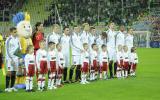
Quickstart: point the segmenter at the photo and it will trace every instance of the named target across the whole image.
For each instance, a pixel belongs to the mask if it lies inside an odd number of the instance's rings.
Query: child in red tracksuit
[[[107,75],[108,67],[108,63],[109,63],[108,59],[107,48],[105,44],[104,43],[101,47],[101,51],[99,56],[100,66],[100,79],[102,79],[102,72],[103,74],[104,79],[108,79]]]
[[[47,61],[47,51],[45,49],[45,42],[46,41],[42,40],[40,42],[40,48],[36,53],[36,63],[39,75],[38,76],[38,90],[39,90],[43,91],[45,87],[45,77],[48,72]]]
[[[117,61],[117,69],[116,74],[118,79],[122,78],[123,76],[123,69],[122,71],[123,67],[123,49],[122,45],[118,45],[118,50],[116,55]]]
[[[29,45],[27,49],[28,55],[27,53],[24,60],[25,62],[25,66],[27,75],[26,76],[26,92],[33,92],[34,91],[33,88],[33,78],[35,74],[36,69],[35,64],[34,48],[32,45],[31,45],[30,46]]]
[[[96,77],[98,74],[98,55],[97,50],[97,46],[94,42],[94,44],[92,44],[92,49],[90,53],[90,60],[91,64],[90,73],[90,79],[91,81],[96,79],[98,77]]]
[[[56,59],[57,54],[55,50],[55,43],[53,42],[49,42],[48,45],[49,48],[48,49],[47,55],[48,61],[48,68],[49,74],[48,85],[48,89],[56,89],[57,87],[55,85],[55,80],[56,72],[56,68],[57,64]]]
[[[63,54],[62,51],[62,46],[59,42],[56,46],[57,50],[57,73],[56,84],[59,88],[60,87],[63,85],[61,83],[63,71],[65,63],[65,59]],[[69,59],[69,58],[68,57],[68,59]]]

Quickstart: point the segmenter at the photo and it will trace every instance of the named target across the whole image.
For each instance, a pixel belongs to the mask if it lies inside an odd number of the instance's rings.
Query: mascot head
[[[13,22],[16,26],[18,35],[21,37],[29,38],[32,34],[32,28],[30,22],[30,15],[26,12],[27,13],[21,12],[17,13],[15,16],[14,14],[13,21]]]

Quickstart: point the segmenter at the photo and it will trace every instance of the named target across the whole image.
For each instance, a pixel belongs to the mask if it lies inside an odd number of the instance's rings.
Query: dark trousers
[[[81,80],[81,65],[77,65],[76,70],[76,81]]]
[[[63,80],[66,81],[67,75],[67,69],[69,68],[65,67],[64,66],[63,75]]]
[[[71,82],[72,80],[75,67],[75,65],[74,65],[70,68],[69,79]]]
[[[110,78],[113,78],[113,61],[110,61],[109,64],[109,66]],[[114,63],[114,75],[116,75],[117,65],[117,63]]]
[[[15,82],[16,78],[16,71],[11,71],[11,74],[10,75],[6,75],[6,88],[10,88],[14,87]],[[11,80],[11,84],[10,86],[10,82]]]

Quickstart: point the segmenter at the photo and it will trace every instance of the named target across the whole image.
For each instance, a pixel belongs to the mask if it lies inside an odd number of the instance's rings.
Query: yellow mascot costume
[[[16,26],[17,30],[17,33],[19,37],[20,43],[21,48],[19,48],[18,52],[21,58],[22,58],[22,62],[21,60],[19,68],[17,75],[16,84],[21,84],[25,83],[25,73],[26,75],[24,64],[24,58],[26,54],[27,47],[30,45],[34,45],[32,43],[31,37],[32,33],[32,28],[30,22],[30,16],[27,12],[23,13],[25,12],[20,12],[16,14],[13,18],[13,22]]]

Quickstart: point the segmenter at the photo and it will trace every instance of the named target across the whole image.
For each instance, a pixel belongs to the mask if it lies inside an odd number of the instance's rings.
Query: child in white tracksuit
[[[131,66],[130,75],[132,76],[136,76],[136,70],[138,62],[138,57],[136,52],[136,48],[134,47],[132,47],[131,50],[131,52],[129,56],[129,61]]]
[[[35,63],[34,48],[34,47],[30,45],[30,47],[29,45],[27,49],[28,55],[27,53],[24,59],[25,63],[26,75],[27,73],[26,78],[26,92],[33,92],[34,91],[33,88],[33,78],[35,74],[36,68]]]

